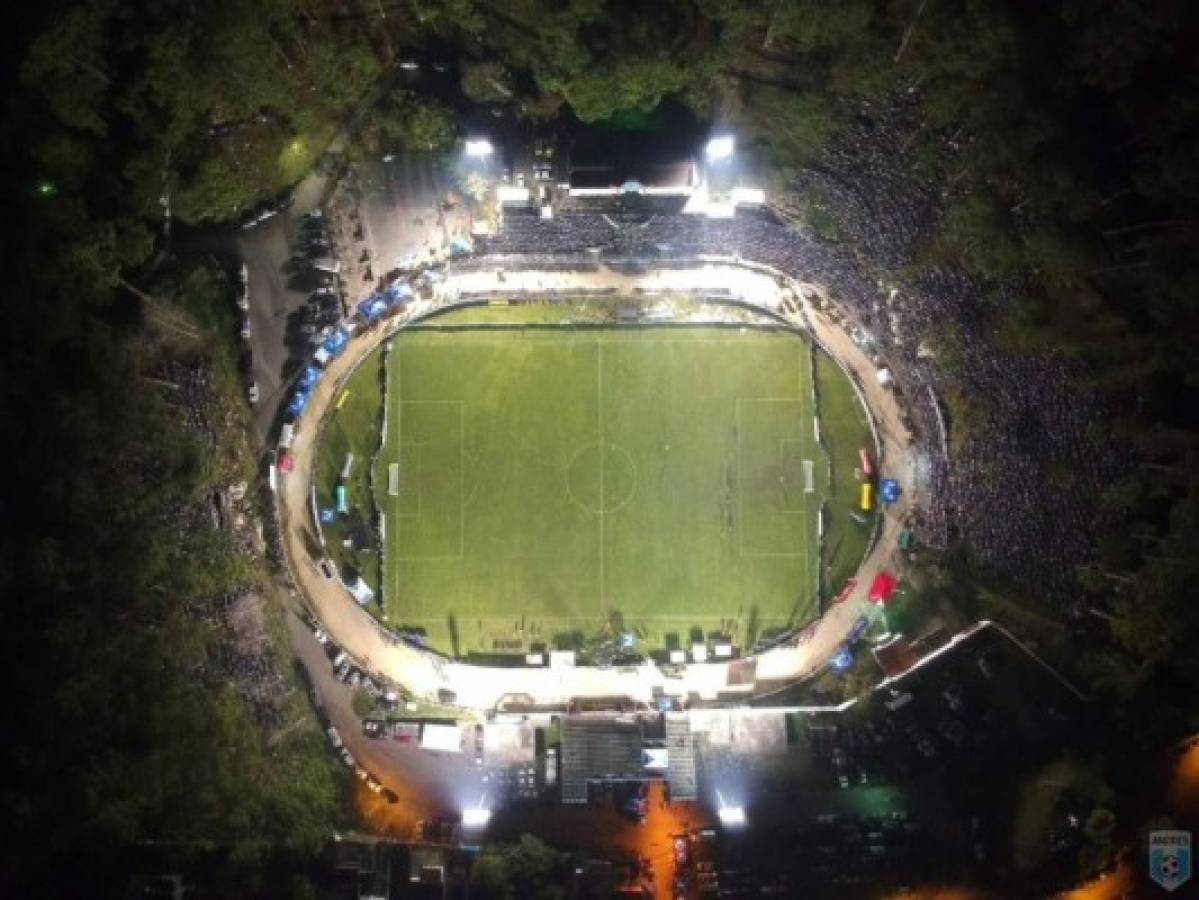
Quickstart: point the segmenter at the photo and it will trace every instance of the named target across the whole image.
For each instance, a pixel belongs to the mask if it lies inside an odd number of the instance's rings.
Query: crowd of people
[[[279,725],[282,717],[282,701],[288,689],[262,624],[259,597],[241,589],[191,601],[185,606],[189,615],[231,635],[234,640],[213,642],[205,666],[205,677],[229,684],[247,701],[257,721],[267,728]],[[227,419],[210,364],[200,357],[185,359],[164,357],[148,374],[149,381],[162,387],[167,402],[174,408],[189,434],[209,448],[217,448],[219,433]],[[233,525],[245,544],[245,526],[236,526],[237,516],[222,516],[222,508],[242,497],[231,488],[216,494],[206,494],[194,502],[171,501],[161,513],[183,531],[204,531]]]
[[[960,272],[937,266],[925,267],[902,283],[886,284],[878,274],[910,264],[914,246],[935,228],[939,205],[934,178],[913,177],[901,159],[902,136],[919,127],[913,107],[902,102],[883,108],[864,108],[854,132],[801,175],[797,191],[816,190],[838,225],[837,241],[786,225],[786,210],[741,210],[731,220],[657,213],[644,221],[625,221],[595,213],[560,216],[550,221],[517,215],[475,249],[481,254],[520,257],[526,263],[569,257],[578,265],[624,259],[666,262],[705,255],[732,256],[774,267],[804,282],[822,285],[840,312],[856,325],[894,376],[913,433],[924,502],[917,516],[917,530],[924,542],[940,547],[959,536],[991,570],[1032,591],[1065,597],[1076,565],[1083,563],[1094,545],[1090,528],[1098,488],[1129,465],[1128,451],[1095,435],[1105,413],[1076,383],[1068,361],[1049,355],[1014,355],[998,346],[987,322],[1009,297],[994,285],[984,287]],[[949,395],[969,397],[979,414],[956,434],[945,399]],[[953,323],[956,350],[952,367],[937,352],[946,323]],[[960,149],[953,134],[940,139],[942,166]]]

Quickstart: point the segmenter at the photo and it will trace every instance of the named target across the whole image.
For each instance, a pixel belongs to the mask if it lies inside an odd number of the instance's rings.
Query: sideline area
[[[318,563],[323,555],[312,518],[311,487],[322,421],[358,364],[406,323],[438,307],[428,302],[416,302],[406,314],[355,336],[341,355],[327,362],[325,377],[314,387],[307,407],[296,423],[292,471],[279,482],[277,498],[283,546],[294,583],[329,636],[375,678],[400,685],[417,699],[479,710],[494,710],[506,697],[517,696],[538,706],[562,706],[582,698],[626,698],[638,704],[652,704],[656,693],[683,698],[693,695],[705,701],[741,702],[814,674],[838,651],[861,616],[874,614],[867,592],[877,570],[898,565],[897,539],[908,510],[921,499],[911,452],[911,436],[903,425],[896,395],[878,383],[875,364],[853,340],[807,299],[822,292],[819,286],[797,282],[771,270],[734,261],[713,261],[688,269],[656,269],[629,275],[604,266],[593,272],[530,269],[450,271],[439,292],[439,304],[490,292],[509,294],[608,288],[631,295],[636,291],[727,291],[733,296],[805,327],[844,367],[860,391],[876,431],[880,464],[905,487],[898,502],[882,510],[879,532],[848,591],[823,616],[786,644],[740,660],[682,665],[668,677],[655,663],[605,669],[588,667],[510,668],[478,666],[449,661],[394,637],[356,603],[337,579],[325,576]],[[797,314],[780,311],[781,284],[792,288],[799,304]]]

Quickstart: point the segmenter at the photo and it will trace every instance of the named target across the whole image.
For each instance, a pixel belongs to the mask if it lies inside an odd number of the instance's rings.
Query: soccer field
[[[817,614],[818,511],[830,488],[829,463],[814,434],[811,348],[802,338],[779,330],[667,327],[603,329],[495,328],[464,330],[409,328],[395,338],[386,361],[386,430],[375,468],[375,501],[385,520],[382,577],[388,624],[422,629],[439,649],[460,654],[526,650],[533,645],[572,646],[613,626],[638,632],[641,652],[690,642],[697,631],[727,633],[745,647],[766,629],[805,622]]]

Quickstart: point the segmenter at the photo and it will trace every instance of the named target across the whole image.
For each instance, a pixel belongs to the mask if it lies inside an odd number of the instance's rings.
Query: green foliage
[[[745,127],[747,138],[765,141],[771,155],[781,164],[794,164],[810,161],[820,148],[824,146],[835,132],[836,122],[828,98],[815,92],[796,92],[770,86],[753,88],[747,98]]]
[[[947,209],[941,233],[942,238],[956,253],[965,267],[974,272],[991,278],[1002,279],[1010,277],[1017,272],[1022,262],[1020,248],[1013,233],[1002,202],[995,195],[976,193],[960,199]]]
[[[457,126],[455,118],[449,110],[435,102],[419,100],[408,92],[395,92],[372,110],[372,121],[377,130],[380,148],[385,150],[400,149],[415,152],[431,152],[445,150],[453,143],[457,135]]]
[[[513,96],[514,89],[504,68],[500,62],[492,60],[477,61],[471,60],[464,60],[461,65],[461,89],[465,96],[478,103],[492,103],[509,101]]]
[[[516,844],[488,844],[472,863],[470,874],[472,894],[488,900],[563,900],[568,896],[567,887],[572,858],[529,835],[522,835]]]

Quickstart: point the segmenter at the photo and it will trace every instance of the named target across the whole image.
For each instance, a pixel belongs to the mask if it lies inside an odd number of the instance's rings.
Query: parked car
[[[240,329],[240,335],[243,340],[249,340],[251,336],[251,326],[248,317],[243,317]]]
[[[248,387],[247,396],[251,405],[255,405],[259,400],[259,390],[255,381],[251,381]]]
[[[243,283],[236,293],[236,304],[241,311],[248,311],[249,307],[249,302],[248,287]]]

